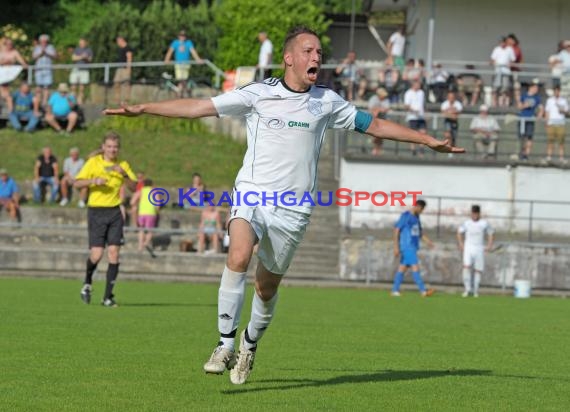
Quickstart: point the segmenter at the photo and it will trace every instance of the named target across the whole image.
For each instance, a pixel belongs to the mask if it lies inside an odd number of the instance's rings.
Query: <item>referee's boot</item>
[[[81,290],[80,295],[82,301],[86,304],[90,304],[91,301],[92,287],[90,284],[84,284],[84,285]]]

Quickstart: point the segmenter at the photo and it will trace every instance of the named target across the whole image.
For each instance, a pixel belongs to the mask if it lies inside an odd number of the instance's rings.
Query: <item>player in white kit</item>
[[[492,249],[494,237],[493,230],[487,221],[480,218],[480,205],[473,205],[471,209],[471,219],[467,220],[459,228],[457,234],[457,238],[460,250],[463,252],[463,269],[462,276],[465,289],[462,296],[467,298],[471,292],[474,297],[478,297],[479,286],[484,268],[485,253]],[[487,244],[485,247],[485,238],[487,235]],[[473,281],[472,280],[472,271],[474,272]]]
[[[247,122],[247,151],[235,183],[235,193],[256,192],[259,196],[248,203],[232,204],[229,228],[230,242],[226,266],[223,271],[218,296],[218,328],[221,338],[203,369],[208,373],[222,374],[226,369],[230,369],[230,381],[235,384],[244,384],[252,369],[258,342],[272,320],[278,296],[278,287],[305,232],[313,205],[307,203],[284,201],[282,195],[286,193],[298,200],[307,192],[314,196],[316,192],[317,164],[326,130],[330,128],[345,128],[381,138],[423,144],[437,151],[447,153],[462,153],[464,149],[451,147],[448,141],[441,141],[386,120],[374,119],[370,114],[358,110],[326,87],[315,86],[322,59],[322,51],[320,41],[316,33],[304,27],[296,27],[289,31],[284,42],[283,55],[285,70],[283,79],[270,78],[261,83],[252,83],[241,88],[210,99],[185,99],[143,104],[105,110],[105,114],[134,116],[144,114],[185,118],[234,115],[245,117]],[[241,333],[239,352],[236,357],[234,344],[245,294],[246,273],[256,242],[259,262],[255,277],[255,289],[250,320],[245,330]]]

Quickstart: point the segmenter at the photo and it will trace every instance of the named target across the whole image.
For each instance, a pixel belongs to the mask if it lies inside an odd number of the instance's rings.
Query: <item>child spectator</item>
[[[152,248],[152,240],[153,234],[152,229],[157,227],[159,207],[150,202],[149,197],[153,188],[153,181],[147,177],[143,182],[143,186],[141,190],[135,192],[131,200],[131,205],[138,205],[137,222],[139,228],[138,241],[138,250],[142,252],[145,247],[152,257],[156,257]]]
[[[138,226],[138,215],[139,201],[133,197],[130,201],[130,218],[129,220],[131,225],[135,225]],[[143,172],[139,172],[137,175],[137,182],[135,192],[135,194],[139,192],[144,186],[145,176]],[[122,191],[124,195],[124,190],[122,187]]]
[[[543,111],[541,103],[541,99],[539,93],[539,79],[534,79],[527,92],[517,97],[517,106],[520,111],[519,116],[520,120],[519,125],[519,129],[520,149],[519,158],[524,161],[528,160],[531,151],[533,138],[535,127],[535,117],[542,117]]]
[[[205,250],[206,239],[208,240],[214,252],[219,253],[220,251],[220,239],[219,237],[222,232],[222,226],[220,213],[215,206],[209,205],[202,211],[201,220],[199,228],[199,239],[198,252],[202,254]]]

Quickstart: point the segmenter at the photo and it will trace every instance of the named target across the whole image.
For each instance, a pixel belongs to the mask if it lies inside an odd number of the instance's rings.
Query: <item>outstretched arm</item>
[[[449,140],[438,140],[426,134],[418,132],[406,127],[387,120],[377,119],[373,119],[369,126],[365,131],[365,133],[371,136],[390,140],[414,143],[423,144],[438,152],[449,153],[464,153],[465,149],[451,146]]]
[[[147,114],[167,117],[182,118],[186,118],[191,119],[218,115],[214,105],[210,99],[178,99],[172,100],[134,105],[130,106],[123,106],[118,109],[106,109],[102,112],[107,115],[137,116],[143,114]]]

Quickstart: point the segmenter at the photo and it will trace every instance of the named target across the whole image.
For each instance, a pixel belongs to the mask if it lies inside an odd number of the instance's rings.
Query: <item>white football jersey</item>
[[[465,238],[464,245],[465,249],[471,248],[476,249],[480,248],[484,248],[485,244],[485,234],[489,235],[495,232],[494,231],[486,220],[480,219],[476,221],[469,219],[462,224],[458,229],[459,233],[465,234]]]
[[[316,202],[317,178],[317,165],[326,130],[332,128],[356,129],[355,122],[358,111],[354,106],[326,87],[312,86],[307,92],[296,92],[289,89],[282,79],[270,78],[261,83],[252,83],[241,88],[212,98],[213,103],[220,116],[237,115],[245,116],[247,123],[247,149],[242,166],[236,178],[235,187],[242,194],[247,191],[264,192],[270,197],[276,191],[279,195],[293,191],[298,203],[306,192],[311,194],[312,199]],[[279,201],[278,205],[309,214],[313,207],[305,203],[301,206],[284,206]]]

